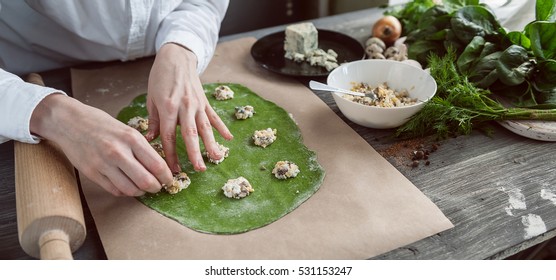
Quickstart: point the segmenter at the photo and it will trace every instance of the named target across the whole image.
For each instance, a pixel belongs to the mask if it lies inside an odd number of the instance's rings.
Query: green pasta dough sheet
[[[247,88],[239,84],[204,84],[204,90],[210,103],[235,137],[230,141],[225,140],[214,130],[216,141],[230,149],[229,156],[220,164],[213,164],[205,157],[207,171],[197,173],[189,162],[181,134],[177,132],[177,149],[182,169],[192,179],[189,187],[174,195],[162,191],[156,194],[147,194],[138,198],[142,203],[167,217],[196,231],[217,234],[237,234],[265,226],[279,219],[294,210],[313,195],[319,188],[324,178],[325,172],[317,160],[316,154],[304,145],[301,133],[295,122],[285,110],[273,103],[262,98]],[[222,187],[228,180],[244,176],[254,188],[254,192],[242,199],[229,198],[224,195]],[[124,123],[135,116],[148,117],[146,106],[146,94],[134,98],[131,104],[120,111],[117,118]],[[278,179],[271,173],[277,161],[292,161],[299,166],[300,172],[296,177],[283,180]],[[255,130],[263,130],[268,128],[277,129],[277,139],[270,145],[265,148],[254,145],[252,137]],[[228,85],[234,92],[234,98],[221,101],[215,99],[212,94],[219,85]],[[235,118],[235,107],[249,105],[254,107],[255,113],[252,118],[241,120]],[[204,148],[201,140],[201,148],[204,153]]]

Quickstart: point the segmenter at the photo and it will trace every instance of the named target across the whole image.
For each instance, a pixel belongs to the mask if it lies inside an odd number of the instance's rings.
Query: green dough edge
[[[234,135],[234,139],[230,141],[225,140],[213,129],[216,141],[231,149],[229,156],[220,164],[212,164],[205,156],[205,162],[208,169],[204,172],[195,172],[188,159],[186,149],[178,126],[177,137],[177,151],[182,170],[188,174],[192,181],[189,187],[174,195],[163,191],[138,197],[139,201],[165,216],[187,227],[200,232],[216,234],[233,234],[242,233],[268,225],[291,212],[317,192],[324,179],[325,174],[324,170],[317,160],[316,153],[308,149],[303,143],[301,132],[295,122],[285,110],[274,103],[262,98],[241,84],[215,83],[202,85],[209,103]],[[245,177],[254,188],[254,192],[242,199],[227,198],[223,193],[222,187],[227,181],[241,176]],[[134,99],[130,104],[119,112],[117,119],[125,123],[135,116],[149,117],[146,107],[146,94],[142,94]],[[286,160],[293,162],[299,166],[300,172],[297,177],[284,180],[277,179],[272,172],[276,162]],[[277,140],[265,148],[253,145],[252,136],[255,130],[262,130],[268,128],[277,129]],[[219,101],[212,96],[214,89],[221,85],[228,85],[234,92],[234,99]],[[250,105],[254,107],[255,113],[253,117],[245,120],[237,120],[234,115],[236,106]],[[201,148],[204,155],[204,147],[200,138]]]

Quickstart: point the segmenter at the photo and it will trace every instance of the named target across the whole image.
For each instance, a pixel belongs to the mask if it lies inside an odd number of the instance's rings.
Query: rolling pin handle
[[[39,144],[29,144],[15,141],[14,152],[16,202],[18,233],[20,244],[23,250],[32,257],[51,260],[56,259],[62,259],[69,260],[73,259],[72,253],[82,245],[86,237],[86,229],[75,170],[70,161],[56,144],[44,139]],[[41,76],[37,74],[30,74],[27,78],[28,82],[45,86]]]
[[[68,234],[61,230],[53,230],[45,232],[39,239],[40,254],[40,258],[44,260],[73,260],[73,258],[69,242],[70,242]]]

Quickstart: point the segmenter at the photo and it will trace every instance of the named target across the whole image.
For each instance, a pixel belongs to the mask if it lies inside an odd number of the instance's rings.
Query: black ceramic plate
[[[283,30],[266,36],[256,41],[251,50],[251,54],[257,63],[269,70],[281,74],[292,76],[303,76],[308,77],[325,76],[330,73],[324,67],[316,66],[312,66],[307,62],[297,62],[284,58],[284,47],[285,35]],[[338,54],[338,64],[363,59],[365,54],[364,48],[357,40],[344,34],[333,31],[318,29],[318,48],[325,50],[332,49]]]

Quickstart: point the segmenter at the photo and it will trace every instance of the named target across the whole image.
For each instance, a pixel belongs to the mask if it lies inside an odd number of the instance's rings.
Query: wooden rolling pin
[[[74,168],[62,151],[53,143],[43,139],[39,144],[30,144],[15,142],[14,152],[15,156],[15,172],[16,204],[19,242],[24,251],[32,257],[51,260],[56,259],[73,259],[72,253],[81,246],[86,236],[86,231],[82,208]],[[44,86],[42,79],[38,74],[30,74],[28,78],[29,82]]]

